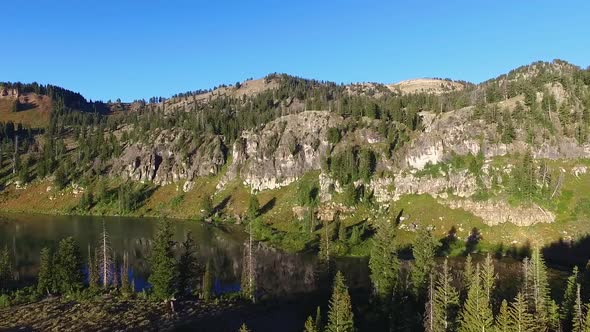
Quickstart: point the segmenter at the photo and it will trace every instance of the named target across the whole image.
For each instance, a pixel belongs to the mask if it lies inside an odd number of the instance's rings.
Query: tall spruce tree
[[[578,280],[578,275],[579,271],[577,266],[575,266],[572,271],[572,274],[568,277],[566,287],[564,293],[563,300],[561,304],[559,313],[560,319],[562,323],[563,328],[567,330],[571,329],[571,324],[573,317],[573,312],[574,306],[576,299],[576,291]]]
[[[549,294],[550,289],[548,284],[547,269],[542,254],[538,248],[533,250],[533,251],[528,270],[529,275],[528,279],[530,283],[529,288],[529,293],[528,297],[530,302],[530,306],[535,316],[536,321],[542,329],[548,329],[552,324],[552,301]]]
[[[494,320],[491,308],[484,290],[481,284],[480,269],[479,264],[477,264],[475,270],[475,277],[469,289],[468,294],[460,315],[460,332],[483,332],[492,330],[493,320]]]
[[[192,234],[189,230],[185,240],[182,244],[182,254],[179,259],[178,264],[178,278],[177,291],[184,296],[190,294],[195,286],[199,268],[195,253],[196,250]]]
[[[445,331],[454,330],[455,327],[456,317],[459,305],[459,295],[453,284],[453,279],[449,270],[447,258],[445,259],[436,281],[436,286],[434,294],[434,303],[437,308],[436,312],[440,313],[436,316],[436,331]]]
[[[427,300],[425,304],[425,311],[423,320],[424,332],[430,332],[441,331],[438,327],[436,323],[440,314],[436,305],[434,301],[435,297],[435,293],[434,278],[432,274],[429,277],[429,281],[427,291]]]
[[[318,330],[312,317],[310,316],[308,316],[304,326],[304,332],[318,332]]]
[[[376,233],[373,239],[373,245],[370,253],[369,266],[371,273],[370,277],[376,294],[381,300],[389,301],[393,295],[394,290],[397,286],[400,269],[400,263],[397,254],[397,247],[395,239],[395,227],[393,222],[389,221],[383,221],[377,225]]]
[[[37,289],[38,293],[47,293],[48,295],[55,291],[55,285],[53,260],[53,256],[50,247],[44,247],[40,253],[40,262],[38,276]]]
[[[149,259],[151,272],[148,282],[152,285],[154,299],[168,301],[172,299],[176,293],[176,284],[178,276],[177,263],[174,256],[173,247],[175,243],[172,239],[172,234],[170,222],[165,219],[159,222],[157,231],[154,237],[150,257]]]
[[[411,277],[413,289],[416,295],[422,295],[429,276],[432,272],[436,264],[435,259],[436,251],[440,243],[433,236],[431,231],[424,228],[418,230],[417,237],[412,246],[412,253],[414,257],[414,264],[411,271]]]
[[[534,331],[536,326],[533,316],[529,312],[527,301],[523,294],[520,291],[516,296],[514,300],[510,305],[509,311],[510,321],[510,325],[511,331],[522,332]]]
[[[472,282],[475,277],[474,267],[471,254],[468,254],[466,258],[464,267],[463,276],[463,284],[466,292],[468,291]]]
[[[484,261],[482,268],[482,285],[487,297],[488,302],[492,303],[492,294],[494,290],[495,282],[497,276],[494,270],[493,260],[490,254],[488,253]]]
[[[510,315],[507,301],[504,299],[501,304],[500,309],[495,321],[495,331],[500,332],[511,332],[510,319]]]
[[[72,237],[68,237],[61,240],[55,257],[55,275],[58,285],[59,292],[68,293],[74,292],[82,288],[84,279],[83,268],[83,259],[78,245]]]
[[[345,280],[341,272],[339,270],[335,276],[333,286],[332,296],[330,300],[328,316],[328,324],[326,327],[326,332],[349,332],[354,331],[353,314],[351,301],[347,286],[345,284]]]
[[[581,295],[581,289],[580,284],[576,284],[576,295],[573,309],[572,320],[572,332],[585,332],[585,323],[584,306],[582,302]]]

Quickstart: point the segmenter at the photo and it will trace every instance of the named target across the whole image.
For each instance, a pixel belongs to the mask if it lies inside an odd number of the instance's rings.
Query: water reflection
[[[103,224],[110,236],[110,242],[119,262],[124,252],[129,254],[130,274],[134,279],[137,290],[145,287],[149,271],[147,263],[152,238],[156,230],[157,220],[152,218],[99,217],[81,216],[10,215],[0,216],[0,246],[7,246],[11,249],[18,277],[22,283],[33,283],[38,271],[40,250],[45,246],[56,246],[59,240],[68,236],[74,237],[80,245],[83,255],[87,257],[89,245],[93,250],[98,246]],[[210,262],[215,274],[215,291],[220,292],[239,290],[245,235],[238,227],[217,227],[195,222],[173,220],[174,240],[181,242],[190,230],[196,243],[198,260],[202,263]],[[317,260],[314,254],[291,254],[259,245],[256,248],[256,270],[258,278],[258,290],[261,295],[282,296],[310,292],[329,285],[323,281],[329,276],[324,269],[318,267]],[[332,269],[343,270],[352,288],[367,288],[369,284],[367,263],[365,259],[338,259]]]

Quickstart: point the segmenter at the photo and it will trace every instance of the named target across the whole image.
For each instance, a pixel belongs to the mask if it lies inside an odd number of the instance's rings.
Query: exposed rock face
[[[301,113],[282,117],[269,123],[260,129],[243,133],[241,138],[233,146],[233,160],[225,177],[220,181],[218,188],[222,187],[229,181],[239,177],[254,191],[279,188],[295,181],[307,172],[320,169],[322,157],[327,155],[331,146],[327,141],[326,136],[328,128],[336,126],[343,120],[339,117],[328,112],[309,111]]]
[[[567,137],[557,137],[531,145],[521,140],[517,140],[509,144],[500,143],[495,124],[486,123],[484,120],[472,120],[472,106],[438,115],[432,121],[433,115],[425,112],[421,113],[425,125],[424,132],[408,144],[400,155],[400,163],[402,168],[408,167],[422,170],[428,163],[435,164],[448,159],[453,152],[459,155],[476,154],[481,150],[486,158],[525,152],[528,148],[532,151],[534,158],[561,159],[586,158],[590,157],[590,144],[579,145],[575,139]]]
[[[547,211],[536,205],[513,207],[502,201],[495,201],[475,202],[471,200],[441,200],[441,203],[445,204],[454,209],[460,208],[473,214],[481,218],[488,225],[492,226],[507,222],[510,222],[518,226],[529,226],[538,223],[550,223],[555,221],[555,216],[552,212]]]
[[[435,197],[442,194],[445,194],[450,191],[455,195],[461,197],[470,197],[476,192],[477,188],[476,178],[466,170],[448,172],[443,176],[434,177],[428,176],[418,177],[410,173],[408,174],[399,173],[395,178],[393,182],[395,189],[392,199],[397,200],[401,195],[410,194],[429,194]]]
[[[181,131],[163,131],[157,135],[154,141],[148,144],[137,143],[127,146],[120,157],[114,160],[111,174],[141,182],[151,181],[159,185],[164,185],[182,180],[192,180],[196,177],[216,174],[224,164],[226,160],[225,146],[220,136],[210,136],[201,143],[195,142],[190,139],[186,139],[187,135]],[[190,190],[191,185],[187,184],[183,190]]]

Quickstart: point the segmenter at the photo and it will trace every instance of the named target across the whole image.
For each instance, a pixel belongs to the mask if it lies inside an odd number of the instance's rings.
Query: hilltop
[[[407,243],[421,226],[433,229],[439,238],[451,236],[464,245],[471,239],[483,240],[482,244],[525,245],[529,240],[545,243],[562,239],[573,240],[589,232],[590,202],[584,194],[589,188],[590,71],[557,59],[552,62],[536,62],[479,84],[443,79],[414,79],[393,84],[361,83],[346,85],[279,74],[203,90],[132,102],[91,102],[74,92],[59,87],[5,82],[0,99],[0,131],[3,135],[0,168],[0,209],[5,211],[55,213],[164,216],[236,223],[256,219],[256,237],[294,251],[317,247],[321,229],[343,227],[345,237],[354,239],[338,247],[341,254],[366,254],[366,241],[373,223],[379,220],[395,220]]]

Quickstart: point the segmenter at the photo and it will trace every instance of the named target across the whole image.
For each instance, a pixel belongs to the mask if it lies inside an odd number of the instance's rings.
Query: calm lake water
[[[45,246],[57,246],[57,241],[71,235],[79,244],[85,257],[99,245],[100,237],[104,226],[109,234],[111,246],[120,263],[123,253],[128,252],[130,267],[130,275],[135,281],[138,290],[147,286],[146,282],[149,272],[147,261],[153,236],[155,232],[158,220],[153,218],[100,217],[86,216],[11,215],[10,215],[2,215],[0,219],[0,246],[7,246],[12,253],[16,268],[17,277],[24,283],[33,283],[38,271],[40,250]],[[245,233],[237,226],[216,227],[212,225],[192,221],[172,220],[175,241],[182,242],[190,231],[196,243],[198,261],[204,265],[209,260],[215,273],[215,289],[217,293],[239,290],[239,283],[241,276],[244,242],[247,238]],[[283,296],[308,292],[318,289],[322,278],[315,254],[310,253],[292,254],[269,248],[259,247],[256,251],[256,266],[261,296]],[[366,259],[350,259],[339,259],[335,266],[344,272],[352,287],[359,288],[368,288],[369,284],[368,269]]]
[[[71,236],[77,240],[86,259],[89,246],[91,251],[98,246],[104,224],[109,235],[112,248],[120,263],[123,253],[128,253],[130,264],[130,275],[134,280],[138,290],[148,286],[146,281],[149,274],[147,259],[158,219],[149,218],[26,215],[0,215],[0,246],[9,248],[15,261],[17,277],[22,284],[34,284],[38,269],[40,250],[45,246],[56,246],[60,239]],[[206,330],[226,330],[235,331],[245,320],[255,331],[273,331],[278,323],[286,326],[285,331],[300,331],[307,315],[315,313],[315,307],[320,304],[325,312],[330,294],[331,276],[318,262],[315,253],[290,254],[260,245],[256,251],[256,266],[259,296],[268,300],[262,308],[258,307],[255,314],[232,316],[222,315],[209,322],[201,322],[200,326]],[[215,290],[217,294],[232,291],[238,291],[241,277],[244,243],[247,237],[239,226],[217,226],[191,221],[173,220],[174,240],[182,242],[190,231],[196,243],[198,260],[204,265],[209,260],[215,275]],[[380,330],[364,320],[369,308],[370,284],[367,258],[342,258],[336,260],[330,269],[332,273],[336,270],[342,271],[346,278],[356,310],[363,310],[355,316],[365,328],[360,330]],[[588,259],[590,250],[586,250],[587,241],[574,248],[557,243],[544,252],[554,268],[550,270],[550,279],[554,297],[560,299],[570,261],[581,262]],[[504,258],[494,261],[499,275],[497,290],[507,298],[512,298],[518,289],[521,267],[520,261],[510,258]],[[464,258],[454,258],[449,261],[455,280],[459,280],[463,266]],[[474,256],[474,261],[480,261],[482,256]],[[194,325],[188,329],[198,331]],[[210,329],[211,325],[220,329]]]

